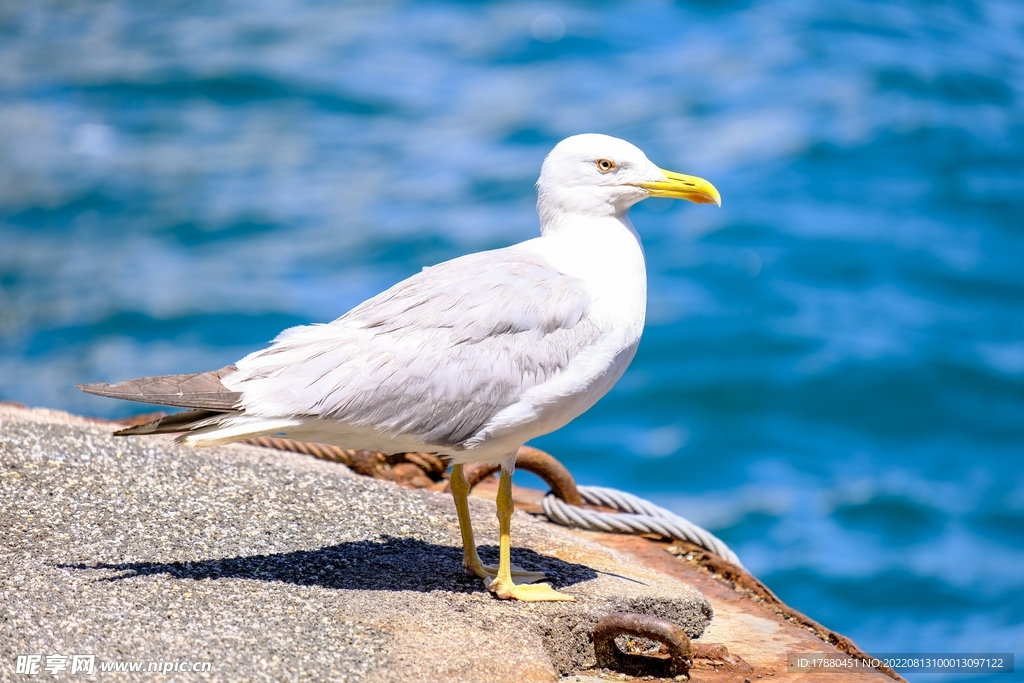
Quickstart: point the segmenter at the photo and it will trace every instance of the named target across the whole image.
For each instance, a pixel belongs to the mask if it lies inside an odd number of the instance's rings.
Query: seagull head
[[[716,188],[704,179],[661,169],[649,160],[640,149],[626,141],[602,134],[582,134],[567,138],[558,143],[545,159],[538,182],[538,211],[543,232],[575,217],[590,218],[622,218],[631,206],[648,197],[663,197],[684,199],[697,203],[709,203],[721,206],[721,198]]]

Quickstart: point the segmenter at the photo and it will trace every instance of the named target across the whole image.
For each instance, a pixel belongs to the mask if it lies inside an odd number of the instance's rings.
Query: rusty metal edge
[[[749,598],[780,619],[812,634],[819,640],[856,659],[870,663],[875,659],[858,647],[853,640],[828,628],[786,604],[761,582],[744,570],[695,545],[680,541],[669,543],[650,538],[598,532],[587,532],[588,536],[596,538],[603,544],[631,555],[644,564],[653,568],[666,569],[662,556],[671,555],[675,558],[664,557],[667,561],[682,562],[695,568],[724,589]],[[880,673],[902,683],[908,682],[891,668],[873,667]]]
[[[852,657],[870,663],[874,659],[857,646],[853,640],[828,628],[786,604],[758,579],[745,570],[700,547],[688,542],[676,540],[665,549],[670,553],[688,561],[706,571],[715,578],[726,583],[734,589],[744,593],[763,604],[779,616],[786,620],[808,629],[820,639]],[[880,662],[876,669],[897,681],[908,683],[905,679],[889,666]]]

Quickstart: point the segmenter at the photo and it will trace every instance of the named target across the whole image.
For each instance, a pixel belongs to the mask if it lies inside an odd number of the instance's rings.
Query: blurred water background
[[[648,326],[637,359],[609,397],[568,427],[536,443],[564,460],[582,483],[612,485],[645,495],[709,527],[734,546],[749,568],[789,603],[874,652],[1024,651],[1024,3],[1011,1],[909,2],[531,2],[327,3],[305,2],[0,2],[0,399],[114,418],[152,409],[81,395],[72,383],[218,368],[267,343],[283,327],[332,318],[424,265],[535,236],[534,183],[544,154],[563,136],[592,130],[627,138],[663,167],[707,177],[724,195],[722,210],[654,199],[631,212],[646,245],[650,278]]]

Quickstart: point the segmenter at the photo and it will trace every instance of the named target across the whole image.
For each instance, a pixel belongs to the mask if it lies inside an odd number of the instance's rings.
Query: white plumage
[[[635,354],[643,330],[646,305],[645,260],[639,237],[625,214],[632,205],[649,196],[679,197],[700,203],[721,203],[716,189],[704,180],[661,170],[633,145],[605,135],[587,134],[563,139],[546,158],[537,185],[541,236],[507,248],[467,255],[427,268],[360,305],[329,324],[296,327],[283,332],[271,346],[242,358],[234,369],[188,377],[189,386],[203,386],[202,395],[179,388],[173,401],[174,377],[136,379],[129,390],[100,384],[85,388],[93,393],[204,409],[191,423],[179,418],[170,426],[187,432],[179,439],[194,446],[216,445],[267,434],[385,452],[430,452],[448,457],[455,466],[451,482],[463,530],[467,568],[493,581],[490,588],[499,596],[535,600],[567,598],[545,586],[515,586],[512,581],[507,558],[508,517],[511,513],[510,478],[516,452],[526,441],[559,428],[591,407],[618,380]],[[497,572],[480,564],[472,539],[464,493],[460,493],[461,465],[472,462],[503,463],[498,512],[502,522],[502,558]],[[158,424],[129,432],[169,431]],[[215,398],[204,398],[212,381]]]

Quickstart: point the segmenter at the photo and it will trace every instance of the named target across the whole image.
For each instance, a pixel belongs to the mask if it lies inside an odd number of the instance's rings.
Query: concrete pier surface
[[[734,582],[665,551],[665,547],[643,539],[569,531],[518,511],[513,521],[513,561],[524,568],[549,572],[557,589],[574,596],[577,602],[527,604],[493,599],[480,580],[462,573],[460,536],[450,495],[408,489],[351,473],[346,467],[301,455],[240,445],[196,451],[165,437],[117,438],[109,425],[58,412],[0,404],[0,680],[429,681],[496,681],[623,680],[619,673],[596,671],[591,631],[601,616],[621,611],[656,615],[678,624],[698,644],[714,642],[728,650],[701,650],[691,674],[694,681],[826,676],[787,673],[785,652],[839,652],[806,624],[800,624]],[[494,503],[474,497],[471,509],[484,561],[496,561],[497,528]],[[839,680],[893,680],[873,670]],[[142,671],[103,672],[102,667],[141,667]]]

